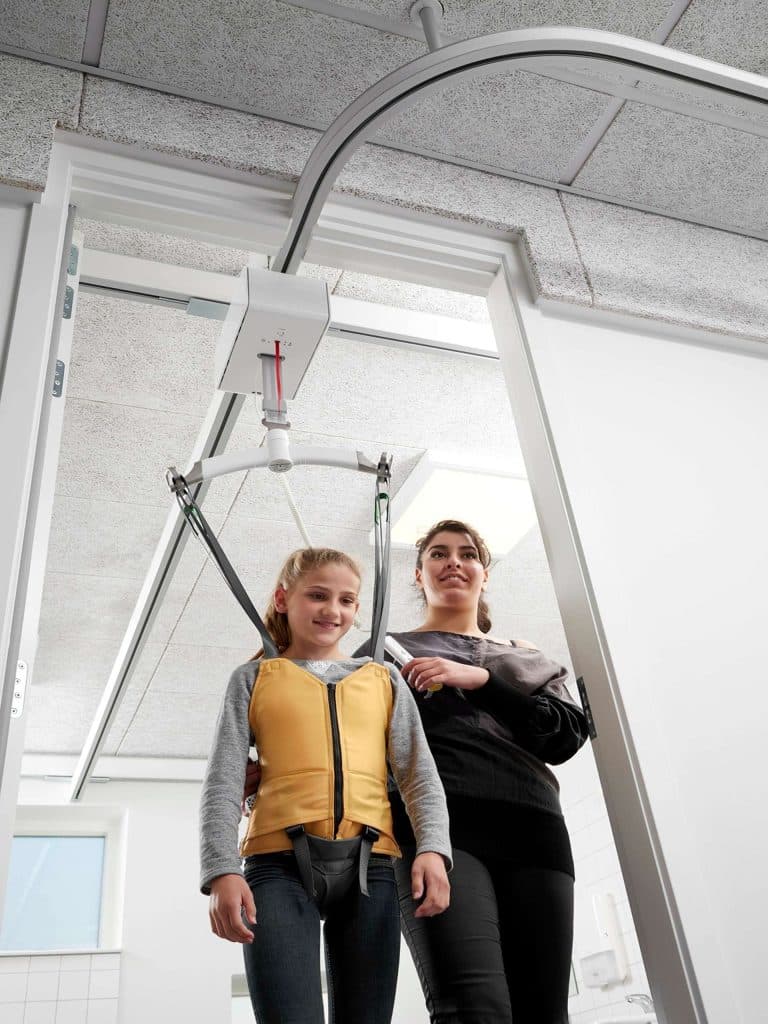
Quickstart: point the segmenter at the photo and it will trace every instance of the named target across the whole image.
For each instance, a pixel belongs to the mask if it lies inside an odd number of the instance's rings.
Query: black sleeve
[[[565,762],[577,752],[589,736],[585,714],[577,705],[545,693],[530,695],[522,694],[509,682],[491,673],[488,682],[478,689],[464,691],[466,697],[477,707],[488,712],[511,731],[516,742],[526,750],[547,763],[558,764]]]

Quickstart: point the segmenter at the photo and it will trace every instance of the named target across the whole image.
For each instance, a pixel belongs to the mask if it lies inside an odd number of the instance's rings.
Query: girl
[[[450,853],[445,796],[421,727],[415,702],[397,671],[362,658],[345,659],[338,644],[351,627],[359,605],[360,570],[347,555],[330,549],[303,549],[292,554],[283,567],[264,621],[280,655],[252,661],[234,671],[223,701],[201,798],[201,890],[210,896],[210,927],[220,937],[244,944],[247,979],[258,1024],[323,1024],[319,942],[320,921],[323,916],[332,1024],[389,1024],[393,1007],[399,954],[399,923],[392,857],[399,857],[386,786],[387,761],[404,800],[416,840],[412,893],[419,918],[437,915],[448,906]],[[240,852],[245,859],[243,871],[236,844],[248,746],[258,748],[261,779]]]
[[[557,780],[545,763],[560,764],[575,754],[588,736],[586,717],[565,688],[566,670],[526,642],[494,638],[485,595],[491,554],[474,528],[454,519],[436,523],[417,544],[416,583],[425,603],[425,620],[413,630],[392,635],[412,656],[401,671],[415,691],[422,722],[446,792],[454,847],[451,908],[439,918],[422,921],[411,898],[408,873],[414,839],[400,800],[393,794],[395,833],[405,856],[396,866],[403,930],[420,976],[433,1024],[567,1024],[573,920],[573,859],[559,802]]]

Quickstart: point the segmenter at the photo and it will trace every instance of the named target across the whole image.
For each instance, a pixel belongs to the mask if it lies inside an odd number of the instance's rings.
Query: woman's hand
[[[245,777],[243,795],[241,801],[241,810],[243,815],[246,816],[250,813],[246,805],[247,799],[256,793],[259,787],[261,776],[261,767],[259,762],[254,762],[249,759],[247,763]]]
[[[417,900],[424,899],[414,912],[414,917],[431,917],[443,912],[448,907],[450,900],[450,885],[442,855],[432,852],[425,852],[416,856],[411,869],[411,877],[412,899]]]
[[[251,925],[256,925],[256,907],[251,890],[243,876],[236,874],[227,874],[216,877],[211,883],[211,892],[209,904],[209,915],[212,931],[218,936],[237,943],[248,944],[253,943],[253,933],[243,922],[243,911],[247,920]]]
[[[480,688],[488,682],[489,676],[488,670],[439,657],[418,657],[404,665],[401,672],[413,689],[420,692],[434,688],[438,688],[442,685],[469,690]]]

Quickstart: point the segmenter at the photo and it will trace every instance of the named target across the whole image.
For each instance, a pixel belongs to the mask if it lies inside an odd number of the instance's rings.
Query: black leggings
[[[482,860],[462,850],[454,850],[454,867],[451,873],[451,905],[445,913],[432,918],[414,918],[410,879],[414,848],[406,848],[396,867],[402,929],[419,975],[432,1024],[568,1024],[568,997],[573,931],[573,880],[567,873],[543,868],[514,867],[499,861]]]

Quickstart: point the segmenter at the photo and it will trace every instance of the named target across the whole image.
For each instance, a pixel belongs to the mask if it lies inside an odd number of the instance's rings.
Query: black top
[[[415,694],[424,729],[447,794],[453,845],[482,857],[500,859],[520,865],[546,867],[573,873],[573,862],[559,801],[557,779],[544,763],[559,764],[572,757],[588,737],[586,718],[565,687],[567,670],[532,648],[437,630],[391,634],[415,657],[440,657],[488,669],[489,681],[475,691],[446,686],[431,695]],[[396,794],[392,798],[396,838],[405,845],[413,841],[407,816]]]

